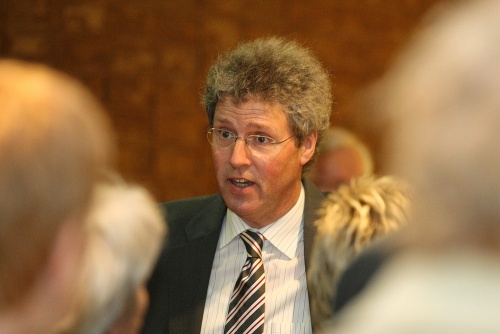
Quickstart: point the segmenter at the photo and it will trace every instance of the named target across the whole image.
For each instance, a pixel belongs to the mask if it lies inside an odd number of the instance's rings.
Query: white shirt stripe
[[[312,334],[307,289],[304,256],[303,231],[303,216],[305,196],[303,186],[298,201],[289,212],[272,224],[258,230],[266,239],[263,246],[263,258],[266,275],[266,296],[265,333],[274,334]],[[231,294],[246,258],[245,247],[238,234],[249,228],[235,213],[228,209],[224,220],[220,237],[212,268],[202,325],[201,334],[223,334],[225,320]]]

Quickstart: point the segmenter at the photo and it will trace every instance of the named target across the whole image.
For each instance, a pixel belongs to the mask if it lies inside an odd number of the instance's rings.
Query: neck
[[[269,210],[267,215],[262,215],[260,212],[255,215],[249,215],[244,217],[240,217],[247,225],[253,228],[259,229],[268,226],[272,224],[282,217],[286,215],[297,203],[299,199],[301,193],[302,185],[300,181],[295,188],[285,192],[287,194],[291,194],[287,198],[287,200],[282,202],[280,206],[273,210]]]

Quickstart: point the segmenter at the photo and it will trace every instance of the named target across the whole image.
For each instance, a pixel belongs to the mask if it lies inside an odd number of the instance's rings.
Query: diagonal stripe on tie
[[[252,334],[263,333],[264,326],[265,304],[265,274],[262,259],[262,248],[264,237],[259,233],[248,230],[241,233],[240,237],[244,242],[247,253],[247,258],[233,290],[228,310],[224,332],[226,334]]]

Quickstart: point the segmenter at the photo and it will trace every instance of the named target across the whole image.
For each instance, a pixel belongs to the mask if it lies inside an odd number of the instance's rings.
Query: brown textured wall
[[[86,83],[105,104],[118,132],[119,154],[119,168],[127,178],[144,184],[162,201],[217,192],[209,150],[203,131],[207,123],[203,109],[199,103],[204,77],[209,65],[218,53],[234,46],[240,41],[268,35],[281,35],[298,40],[313,50],[332,73],[336,103],[331,123],[347,126],[358,132],[378,157],[380,134],[370,129],[377,116],[352,107],[352,100],[356,93],[381,75],[424,13],[439,0],[255,0],[251,2],[238,0],[86,0],[1,0],[0,5],[0,56],[43,62],[73,75]]]

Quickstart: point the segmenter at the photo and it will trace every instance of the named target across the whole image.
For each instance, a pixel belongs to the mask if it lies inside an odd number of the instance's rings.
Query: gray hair
[[[88,242],[83,260],[81,276],[76,290],[77,306],[75,310],[63,327],[62,333],[105,333],[113,323],[131,307],[138,287],[146,282],[162,246],[167,227],[162,215],[153,198],[144,188],[123,183],[109,184],[103,184],[96,187],[92,206],[86,222],[86,230],[88,238]]]
[[[229,96],[233,98],[235,102],[240,102],[250,98],[279,104],[287,115],[288,121],[298,144],[302,143],[305,137],[317,131],[319,144],[328,128],[332,103],[331,86],[329,75],[311,51],[295,42],[276,37],[271,37],[243,43],[228,53],[219,56],[208,72],[205,91],[202,101],[206,110],[210,125],[213,125],[215,109],[218,102],[222,97]],[[310,165],[315,160],[314,156],[306,166]]]

